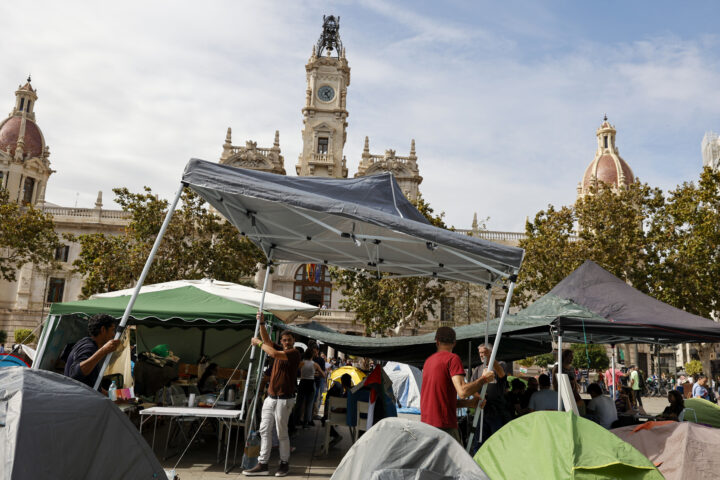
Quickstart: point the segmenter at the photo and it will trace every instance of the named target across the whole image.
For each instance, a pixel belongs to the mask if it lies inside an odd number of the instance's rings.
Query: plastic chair
[[[330,435],[331,426],[348,426],[347,421],[347,398],[330,396],[325,398],[326,419],[324,429],[324,438],[321,451],[320,452],[321,455],[327,455],[329,451]],[[332,409],[346,409],[342,412],[336,412]]]
[[[354,441],[358,441],[357,440],[359,436],[359,431],[368,431],[367,424],[368,416],[369,402],[363,402],[357,401],[357,418],[356,425],[354,433]]]
[[[695,410],[691,408],[684,408],[678,416],[678,421],[681,422],[686,421],[685,418],[687,412],[691,412],[693,415],[694,419],[694,423],[697,423],[697,416]]]

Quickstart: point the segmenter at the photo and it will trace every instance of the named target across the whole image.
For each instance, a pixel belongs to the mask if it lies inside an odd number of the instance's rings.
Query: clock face
[[[328,102],[334,98],[335,92],[331,86],[325,85],[319,88],[317,92],[318,97],[321,101]]]

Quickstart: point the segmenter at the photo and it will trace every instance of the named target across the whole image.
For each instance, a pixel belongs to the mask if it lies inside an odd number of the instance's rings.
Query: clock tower
[[[347,118],[346,101],[347,88],[350,83],[350,70],[339,35],[339,17],[331,16],[323,16],[323,31],[317,44],[313,47],[312,54],[306,66],[307,87],[305,105],[303,109],[303,149],[296,166],[296,173],[301,176],[315,176],[341,178],[347,178],[348,174],[343,150],[346,139]]]

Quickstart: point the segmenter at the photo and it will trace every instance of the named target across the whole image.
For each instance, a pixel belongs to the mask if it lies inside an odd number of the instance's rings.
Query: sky
[[[618,150],[640,180],[666,190],[698,178],[702,165],[700,144],[706,130],[720,131],[720,37],[717,32],[718,6],[712,2],[626,1],[381,1],[168,1],[83,2],[68,0],[0,4],[2,68],[0,72],[0,112],[13,110],[14,92],[30,73],[38,95],[35,116],[50,149],[53,170],[45,199],[63,206],[93,207],[98,190],[103,190],[105,208],[113,208],[111,188],[123,186],[139,192],[145,184],[166,199],[173,195],[189,157],[218,161],[228,126],[232,128],[235,146],[251,139],[269,148],[278,129],[287,173],[293,176],[301,147],[302,112],[306,87],[304,66],[321,32],[323,14],[340,15],[340,32],[352,72],[347,97],[348,126],[345,150],[351,177],[357,170],[365,136],[369,136],[371,152],[379,154],[390,148],[405,156],[415,138],[424,198],[456,228],[469,228],[475,212],[491,230],[523,231],[525,219],[550,205],[572,204],[578,183],[596,151],[595,132],[605,113],[617,129]]]

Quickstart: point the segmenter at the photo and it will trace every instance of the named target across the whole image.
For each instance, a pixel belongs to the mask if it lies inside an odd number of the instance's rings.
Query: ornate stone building
[[[608,122],[606,115],[603,122],[596,132],[597,140],[597,148],[594,160],[590,163],[586,169],[582,179],[577,188],[578,197],[585,195],[589,192],[591,188],[600,182],[604,182],[617,188],[628,185],[634,182],[635,178],[631,168],[619,155],[619,151],[616,145],[616,128]]]
[[[35,107],[38,96],[29,79],[15,93],[15,104],[8,118],[0,123],[0,185],[9,192],[10,200],[26,205],[32,205],[52,215],[58,235],[65,233],[77,234],[101,232],[112,234],[121,233],[128,220],[125,212],[103,209],[101,191],[93,209],[62,207],[45,202],[45,193],[50,175],[54,172],[50,167],[49,150],[42,132],[36,122]],[[46,313],[49,303],[75,300],[79,297],[83,282],[81,277],[72,273],[71,264],[79,256],[80,246],[74,243],[67,243],[56,251],[55,257],[60,263],[60,268],[51,270],[43,269],[31,264],[24,265],[16,274],[17,281],[11,282],[0,280],[0,329],[8,332],[10,342],[17,328],[36,329]]]
[[[702,141],[701,148],[703,163],[703,167],[708,166],[717,171],[720,167],[720,138],[715,132],[707,132]]]

